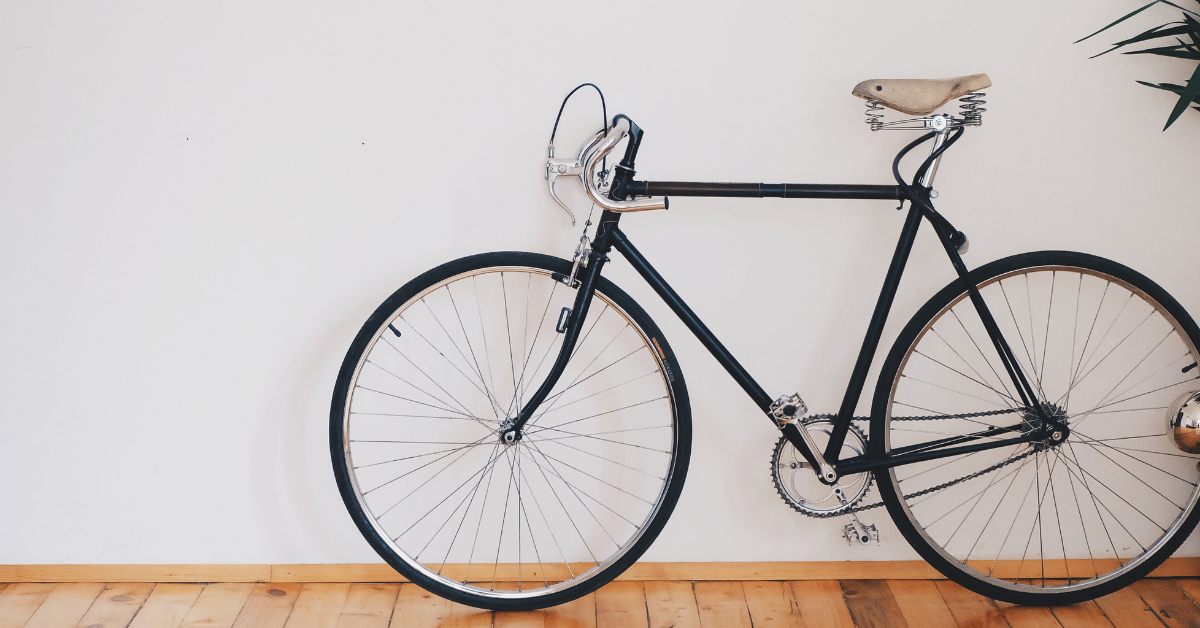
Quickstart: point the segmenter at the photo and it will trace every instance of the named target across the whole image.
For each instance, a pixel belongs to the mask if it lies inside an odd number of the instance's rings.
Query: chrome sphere
[[[1192,454],[1200,454],[1200,390],[1181,394],[1171,405],[1167,414],[1168,430],[1177,448],[1184,452]]]

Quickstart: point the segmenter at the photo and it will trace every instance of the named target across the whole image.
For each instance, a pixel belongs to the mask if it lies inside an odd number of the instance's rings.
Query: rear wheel
[[[1192,319],[1174,299],[1153,282],[1125,266],[1091,255],[1053,251],[1018,255],[983,266],[970,274],[1034,391],[1043,413],[1066,420],[1070,434],[1060,443],[1051,438],[893,468],[878,474],[879,490],[897,527],[919,554],[949,578],[980,594],[1019,604],[1066,604],[1093,598],[1126,586],[1163,562],[1188,536],[1200,518],[1197,457],[1179,450],[1166,430],[1167,406],[1182,393],[1199,389],[1200,333]],[[936,439],[962,437],[997,427],[1011,427],[1014,431],[984,439],[1007,439],[1041,429],[1040,413],[1022,402],[961,282],[955,282],[933,297],[905,327],[882,369],[872,414],[871,449],[876,456]],[[962,444],[982,439],[966,436]]]
[[[335,475],[345,504],[363,535],[384,560],[412,581],[437,594],[463,604],[497,610],[527,610],[560,604],[598,589],[632,564],[657,536],[677,501],[687,471],[691,436],[690,411],[685,385],[670,347],[644,311],[613,283],[601,278],[575,350],[562,377],[512,445],[500,440],[501,426],[515,417],[554,363],[564,336],[555,331],[576,293],[560,281],[571,263],[543,255],[516,252],[475,255],[442,265],[407,283],[376,310],[355,338],[338,377],[330,415],[330,443]]]

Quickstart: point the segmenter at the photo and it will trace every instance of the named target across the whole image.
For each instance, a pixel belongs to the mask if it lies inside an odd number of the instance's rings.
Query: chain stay
[[[997,464],[960,478],[909,494],[904,495],[905,499],[915,498],[939,491],[997,470],[1023,459],[1036,452],[1032,450],[1014,458],[1010,458]],[[949,415],[936,415],[891,417],[892,420],[902,421],[960,419],[1002,415],[1017,412],[1025,412],[1026,408],[1011,408],[999,410]],[[802,513],[815,518],[830,518],[858,513],[883,506],[883,501],[861,506],[856,506],[843,511],[826,515],[819,515]],[[828,414],[812,415],[809,419],[834,419],[836,415]],[[851,420],[861,422],[870,420],[870,417],[856,417]]]

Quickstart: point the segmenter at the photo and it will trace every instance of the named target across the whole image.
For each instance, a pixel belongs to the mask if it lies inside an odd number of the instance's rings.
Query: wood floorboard
[[[691,582],[669,581],[650,581],[644,583],[647,612],[650,628],[701,628],[696,596]]]
[[[80,628],[126,628],[143,605],[155,586],[150,583],[114,583],[106,586],[84,616],[76,625]]]
[[[755,628],[805,628],[806,624],[801,616],[790,586],[782,582],[743,582],[743,588],[751,620]]]
[[[74,626],[87,612],[104,588],[104,583],[64,583],[56,586],[24,626],[28,628],[60,628],[64,626]]]
[[[180,625],[181,628],[231,628],[254,587],[253,583],[216,583],[205,586]]]
[[[371,583],[352,585],[335,628],[388,628],[391,621],[400,586],[399,584]]]
[[[201,584],[116,582],[0,584],[0,628],[934,628],[1200,628],[1200,578],[1143,580],[1098,600],[1060,607],[1026,607],[993,601],[946,580],[668,581],[616,581],[576,601],[534,612],[492,612],[450,602],[409,583],[225,583]]]
[[[752,628],[746,600],[741,582],[697,582],[694,586],[698,611],[702,628]]]
[[[644,588],[642,582],[613,582],[599,589],[596,594],[596,628],[649,628]]]
[[[913,580],[889,580],[888,585],[904,619],[910,627],[921,628],[958,628],[958,625],[935,583],[931,581]]]
[[[262,583],[254,587],[234,623],[234,628],[283,628],[295,604],[301,589],[301,585],[280,583]]]
[[[1131,588],[1126,588],[1094,600],[1116,628],[1163,628],[1163,623],[1158,619],[1156,614],[1135,590]]]
[[[938,581],[936,585],[956,621],[961,628],[1008,628],[1010,625],[994,601],[969,591],[957,584],[949,581]]]
[[[840,583],[848,609],[858,628],[910,628],[885,580],[842,580]]]
[[[579,599],[546,610],[545,628],[596,628],[596,595],[594,593]]]
[[[435,628],[450,618],[451,606],[449,601],[428,592],[414,584],[406,583],[400,586],[399,593],[394,605],[391,625],[407,628]]]
[[[19,583],[10,585],[0,595],[0,628],[22,628],[30,618],[39,608],[47,598],[56,585],[41,583]]]
[[[157,583],[152,591],[129,625],[129,628],[178,628],[205,587],[200,584],[166,583]]]
[[[309,583],[302,586],[286,624],[286,628],[335,628],[347,599],[351,585],[346,583]]]
[[[799,612],[806,626],[828,628],[855,628],[847,607],[838,581],[832,580],[824,581],[792,581],[791,586]]]
[[[1200,628],[1200,609],[1173,580],[1144,580],[1135,583],[1132,587],[1156,614],[1161,622],[1169,628]]]

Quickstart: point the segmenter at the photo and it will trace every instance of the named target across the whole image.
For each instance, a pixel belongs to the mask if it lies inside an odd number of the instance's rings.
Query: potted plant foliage
[[[1091,38],[1158,4],[1165,4],[1182,11],[1182,20],[1169,22],[1147,30],[1133,37],[1117,42],[1109,49],[1094,56],[1093,58],[1124,48],[1134,46],[1147,46],[1134,50],[1126,50],[1123,54],[1148,54],[1192,60],[1198,63],[1185,85],[1137,81],[1143,85],[1174,93],[1179,96],[1163,130],[1172,125],[1190,105],[1200,104],[1200,20],[1200,13],[1183,7],[1167,0],[1154,0],[1075,43]],[[1196,110],[1200,111],[1200,106],[1192,106]]]

